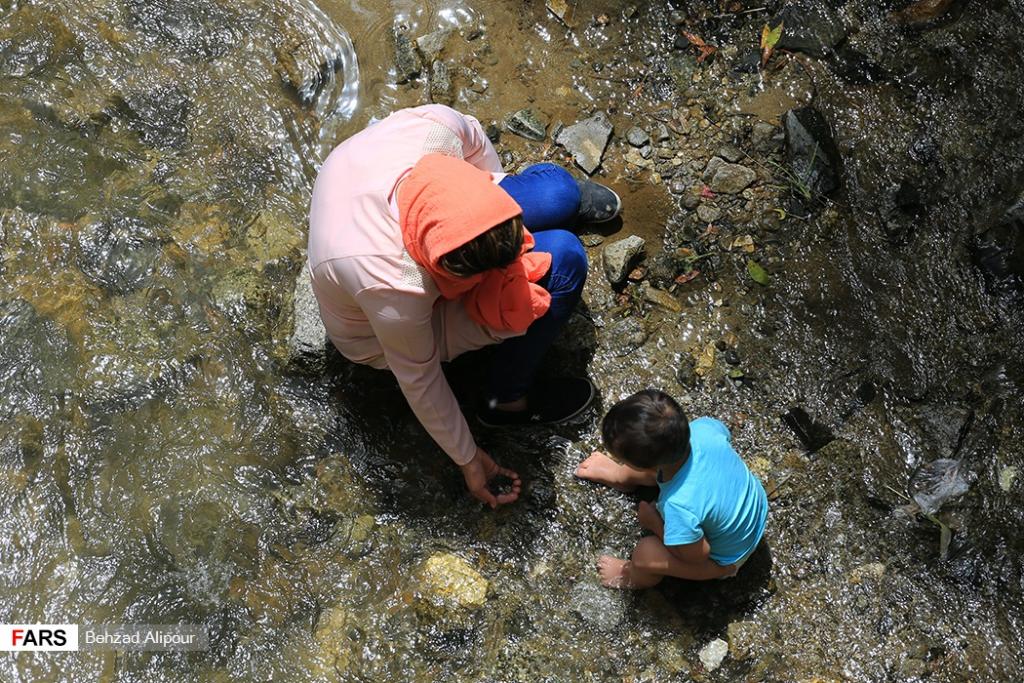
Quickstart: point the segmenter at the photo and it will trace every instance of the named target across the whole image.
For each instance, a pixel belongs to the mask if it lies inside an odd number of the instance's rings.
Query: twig
[[[750,14],[767,11],[768,7],[767,6],[756,8],[735,12],[724,13],[716,15],[712,15],[712,18],[725,18]]]

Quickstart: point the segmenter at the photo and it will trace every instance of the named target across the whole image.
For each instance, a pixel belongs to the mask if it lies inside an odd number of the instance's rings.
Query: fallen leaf
[[[768,285],[770,281],[770,276],[766,270],[757,262],[751,259],[748,259],[747,264],[747,271],[752,280],[761,285]]]
[[[719,232],[718,228],[712,224],[708,224],[705,230],[701,234],[698,238],[700,240],[716,236]]]
[[[733,249],[739,249],[747,253],[752,253],[755,251],[755,247],[753,237],[749,235],[745,235],[734,238],[730,247]]]
[[[778,214],[780,220],[785,220],[788,214],[784,209],[780,208],[772,208],[770,210]]]
[[[898,23],[912,24],[927,22],[938,18],[945,14],[953,5],[955,0],[920,0],[910,5],[904,9],[891,15],[892,20]]]
[[[777,44],[781,37],[784,25],[782,22],[772,30],[766,22],[762,31],[760,44],[761,50],[761,63],[762,67],[767,64]]]
[[[717,195],[706,185],[703,185],[700,194],[701,198],[709,199],[713,198]]]
[[[717,47],[709,45],[698,35],[690,32],[683,32],[683,34],[689,41],[693,47],[696,47],[699,53],[698,57],[696,61],[700,64],[717,51]]]
[[[732,379],[740,379],[744,378],[744,373],[741,369],[737,368],[731,368],[728,373],[728,377]]]
[[[700,275],[702,273],[698,270],[694,269],[686,273],[681,274],[676,277],[674,281],[678,284],[684,284],[691,281]]]
[[[696,357],[695,372],[701,376],[707,374],[714,365],[716,350],[715,343],[710,343],[700,351]]]

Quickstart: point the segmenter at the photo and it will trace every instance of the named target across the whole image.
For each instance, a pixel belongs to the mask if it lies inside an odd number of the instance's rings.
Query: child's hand
[[[637,509],[638,521],[643,529],[650,531],[660,538],[664,535],[664,523],[662,518],[655,506],[646,501],[641,501]]]

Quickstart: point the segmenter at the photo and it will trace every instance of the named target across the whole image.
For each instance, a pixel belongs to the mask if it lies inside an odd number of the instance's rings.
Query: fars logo
[[[0,651],[78,651],[78,626],[74,624],[14,624],[12,625],[0,625]]]

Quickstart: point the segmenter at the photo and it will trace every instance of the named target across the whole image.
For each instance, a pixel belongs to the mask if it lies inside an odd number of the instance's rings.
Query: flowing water
[[[0,658],[0,680],[223,681],[1017,680],[1024,667],[1022,529],[1021,312],[1013,291],[983,276],[969,248],[1023,189],[1021,6],[1016,2],[959,3],[950,17],[909,29],[887,18],[905,2],[829,2],[855,30],[842,65],[787,54],[761,76],[729,68],[756,47],[765,15],[753,4],[690,3],[687,25],[721,47],[712,63],[673,47],[672,7],[662,3],[578,3],[566,26],[538,3],[285,0],[0,0],[0,622],[200,624],[210,632],[210,649],[191,653],[24,653]],[[672,287],[682,312],[654,309],[632,284],[623,297],[604,282],[596,247],[586,305],[552,359],[593,376],[607,405],[637,388],[656,385],[676,394],[693,415],[711,414],[729,423],[738,449],[773,494],[767,545],[735,581],[708,586],[673,583],[634,596],[600,589],[592,565],[600,551],[627,553],[638,537],[633,498],[574,480],[572,470],[598,444],[596,416],[578,427],[521,435],[480,434],[481,444],[528,481],[519,503],[490,513],[467,499],[457,472],[421,430],[389,377],[332,358],[320,372],[299,371],[288,360],[293,281],[303,259],[308,201],[318,165],[337,142],[394,109],[426,102],[423,83],[396,84],[393,30],[415,37],[446,26],[454,31],[442,57],[452,73],[451,102],[487,125],[526,105],[566,125],[602,109],[617,126],[602,176],[623,195],[626,211],[619,233],[645,236],[649,262],[683,245],[700,251],[702,277]],[[670,180],[626,163],[625,131],[635,123],[650,129],[671,122],[676,178],[694,178],[723,142],[740,146],[761,179],[709,230],[668,191]],[[845,190],[828,201],[803,205],[773,141],[750,142],[754,125],[812,100],[835,128]],[[971,488],[936,518],[954,531],[943,559],[938,526],[908,508],[914,471],[938,458],[959,459]],[[437,610],[420,568],[438,553],[460,558],[488,584],[484,606]],[[838,438],[810,454],[779,416],[798,407]],[[505,132],[498,146],[509,166],[563,155],[551,142],[530,143]],[[751,281],[733,238],[749,234],[773,280],[765,287]],[[729,640],[730,656],[711,672],[697,655],[714,638]],[[471,397],[477,366],[455,367],[452,383]]]

